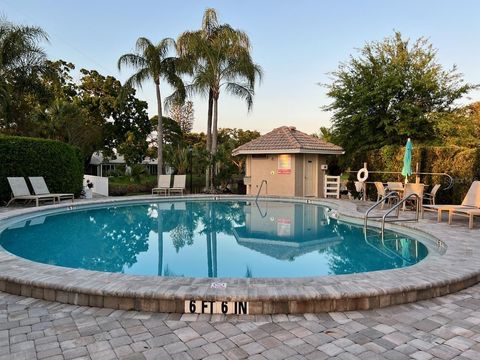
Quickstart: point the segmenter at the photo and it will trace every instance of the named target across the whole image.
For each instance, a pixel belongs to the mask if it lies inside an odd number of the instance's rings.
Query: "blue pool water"
[[[298,277],[355,273],[404,267],[417,263],[427,255],[427,249],[423,244],[405,236],[391,232],[386,233],[383,242],[377,231],[369,230],[367,239],[361,227],[337,221],[329,217],[327,208],[309,204],[275,202],[215,201],[182,201],[166,203],[135,204],[66,212],[49,216],[40,216],[12,225],[0,233],[0,246],[10,253],[33,261],[65,267],[141,275],[208,277]]]

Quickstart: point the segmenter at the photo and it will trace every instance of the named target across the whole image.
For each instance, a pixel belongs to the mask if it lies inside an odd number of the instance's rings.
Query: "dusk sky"
[[[185,30],[196,30],[200,28],[204,10],[209,7],[216,8],[221,22],[246,31],[251,40],[253,59],[264,69],[264,78],[257,88],[252,112],[248,112],[245,103],[224,93],[220,97],[218,126],[260,130],[261,134],[281,125],[294,125],[300,130],[310,133],[317,132],[320,126],[330,126],[330,114],[320,109],[330,101],[324,88],[316,84],[328,82],[328,72],[334,71],[340,62],[346,60],[368,41],[380,40],[397,30],[413,40],[421,36],[427,37],[438,51],[438,60],[447,69],[455,63],[467,82],[480,84],[480,57],[478,15],[480,11],[480,1],[405,0],[399,1],[369,0],[317,1],[313,0],[281,1],[262,1],[258,0],[224,1],[183,0],[171,1],[151,0],[147,1],[105,0],[60,1],[50,0],[0,0],[0,14],[12,22],[40,26],[49,34],[50,44],[43,44],[50,60],[61,59],[74,63],[77,68],[95,69],[105,75],[113,75],[123,82],[133,70],[117,71],[117,60],[121,55],[132,51],[137,37],[144,36],[156,42],[165,37],[176,37]],[[197,96],[194,100],[195,116],[194,131],[204,131],[206,127],[206,100]],[[150,116],[156,113],[154,86],[147,82],[137,96],[148,101]],[[476,91],[462,100],[462,104],[480,100],[480,92]],[[169,95],[170,88],[162,87],[163,95]]]

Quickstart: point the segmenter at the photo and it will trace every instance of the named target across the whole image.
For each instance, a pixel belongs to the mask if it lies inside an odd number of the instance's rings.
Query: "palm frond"
[[[136,52],[144,55],[148,48],[153,47],[154,47],[153,43],[147,38],[143,37],[139,37],[136,42],[135,47]]]
[[[152,78],[152,75],[149,68],[143,68],[126,80],[124,86],[129,87],[137,87],[141,89],[142,87],[143,82],[147,80]]]
[[[253,98],[254,92],[253,88],[249,87],[248,84],[240,84],[231,82],[225,84],[226,90],[229,93],[235,96],[243,99],[246,101],[248,110],[250,111],[252,109],[253,105]]]
[[[129,53],[130,54],[125,54],[120,57],[117,64],[119,71],[123,65],[128,66],[129,66],[136,69],[141,68],[147,67],[147,62],[145,58],[139,54]]]

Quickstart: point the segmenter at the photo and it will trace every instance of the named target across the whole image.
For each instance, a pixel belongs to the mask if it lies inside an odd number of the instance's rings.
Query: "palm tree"
[[[136,42],[136,52],[123,55],[118,60],[119,71],[123,65],[132,67],[138,71],[126,81],[125,86],[133,87],[136,86],[141,88],[143,83],[147,80],[153,80],[156,92],[158,119],[162,119],[162,100],[160,88],[162,78],[173,87],[175,88],[176,102],[183,102],[185,95],[185,91],[183,82],[177,73],[178,58],[174,56],[169,56],[170,49],[175,49],[175,41],[169,37],[162,40],[156,45],[146,38],[140,37]],[[163,174],[163,126],[162,121],[158,121],[157,130],[158,162],[158,175]]]
[[[254,86],[257,77],[261,78],[262,72],[260,67],[253,62],[250,53],[250,45],[248,36],[242,31],[234,29],[228,24],[219,25],[215,9],[207,9],[204,15],[201,30],[181,33],[177,43],[177,50],[182,57],[190,61],[193,75],[193,81],[190,87],[191,91],[204,95],[208,94],[207,141],[207,147],[213,162],[217,149],[218,125],[218,101],[222,87],[229,93],[242,98],[247,102],[249,111],[253,103]],[[213,187],[213,163],[207,171],[206,187]]]
[[[21,25],[15,25],[9,22],[4,19],[0,18],[0,109],[9,102],[9,95],[8,84],[12,81],[12,77],[24,77],[36,70],[42,69],[46,56],[42,48],[37,45],[41,40],[48,41],[48,36],[41,28]]]

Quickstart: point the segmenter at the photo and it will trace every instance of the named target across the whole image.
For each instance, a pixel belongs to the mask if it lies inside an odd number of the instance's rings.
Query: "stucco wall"
[[[296,196],[304,196],[305,186],[304,187],[305,172],[305,154],[291,154],[291,174],[278,174],[278,155],[272,154],[252,157],[250,154],[246,160],[246,176],[250,178],[250,185],[247,185],[247,194],[256,195],[263,179],[267,180],[267,186],[263,185],[261,193],[263,195]],[[324,177],[326,172],[320,169],[322,164],[326,164],[326,155],[317,155],[315,158],[316,163],[315,167],[317,172],[316,177],[315,196],[320,197],[324,197]]]
[[[264,195],[295,196],[295,170],[295,156],[292,156],[292,170],[290,174],[277,174],[278,162],[278,156],[275,154],[265,156],[248,156],[248,158],[252,158],[247,163],[247,176],[251,177],[250,181],[251,185],[247,187],[247,193],[250,194],[256,195],[263,179],[267,181],[267,186],[263,185],[261,194]]]

